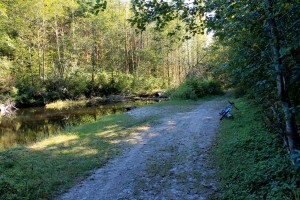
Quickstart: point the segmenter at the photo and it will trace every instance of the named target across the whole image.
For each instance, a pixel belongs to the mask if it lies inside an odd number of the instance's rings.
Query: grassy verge
[[[298,179],[290,162],[286,150],[282,147],[282,143],[275,133],[269,133],[264,126],[260,116],[259,108],[258,108],[245,99],[237,99],[235,102],[240,111],[234,111],[235,120],[230,120],[226,119],[222,122],[220,130],[220,135],[213,153],[214,162],[217,166],[219,170],[218,175],[221,184],[219,193],[216,195],[218,199],[276,199],[280,200],[289,199],[299,199],[299,192],[296,192]]]
[[[4,151],[0,151],[0,199],[48,199],[64,191],[71,186],[77,181],[89,175],[93,169],[100,167],[123,150],[121,149],[120,141],[132,133],[137,131],[138,127],[151,123],[157,123],[158,119],[164,116],[178,112],[188,111],[194,108],[200,102],[190,101],[171,101],[169,102],[163,102],[163,106],[173,106],[170,112],[157,114],[137,119],[125,114],[113,115],[102,117],[99,121],[69,128],[64,132],[31,146],[19,147]],[[151,106],[162,106],[162,104],[155,104]],[[128,143],[127,145],[133,145]]]

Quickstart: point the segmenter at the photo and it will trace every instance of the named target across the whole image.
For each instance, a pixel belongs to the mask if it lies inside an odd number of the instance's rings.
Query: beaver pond
[[[0,150],[8,149],[20,145],[25,145],[32,144],[53,135],[58,133],[66,128],[66,126],[70,126],[77,125],[98,120],[101,116],[125,112],[127,107],[141,105],[145,104],[147,102],[117,102],[119,103],[93,106],[83,106],[70,108],[58,109],[48,109],[44,107],[26,108],[17,110],[12,116],[4,116],[0,117]]]

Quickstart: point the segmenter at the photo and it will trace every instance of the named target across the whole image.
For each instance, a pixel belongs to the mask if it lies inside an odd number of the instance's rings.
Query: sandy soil
[[[199,104],[197,108],[190,112],[180,113],[161,119],[161,123],[148,127],[141,127],[140,132],[133,134],[123,142],[129,142],[135,144],[123,154],[115,159],[111,160],[106,166],[95,171],[93,175],[72,188],[66,193],[57,198],[60,200],[81,200],[85,199],[89,200],[144,199],[158,200],[171,199],[169,200],[195,199],[200,200],[209,198],[212,193],[216,190],[218,186],[217,182],[213,179],[215,171],[209,164],[208,157],[208,153],[212,145],[213,140],[217,133],[219,122],[219,118],[218,114],[224,103],[221,99],[217,99]],[[141,107],[127,113],[138,118],[159,113],[171,108],[157,107]]]

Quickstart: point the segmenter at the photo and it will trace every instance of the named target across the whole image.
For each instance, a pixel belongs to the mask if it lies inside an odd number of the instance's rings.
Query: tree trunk
[[[168,85],[170,88],[171,84],[171,79],[170,81],[171,76],[170,67],[169,56],[169,52],[168,51],[167,56],[166,60],[167,58],[167,63],[168,77]]]
[[[297,133],[297,126],[294,113],[290,112],[292,106],[291,105],[289,95],[286,89],[285,84],[285,80],[282,67],[282,61],[280,57],[280,46],[279,41],[280,39],[273,13],[272,14],[271,6],[269,0],[265,0],[266,6],[266,12],[269,17],[268,24],[270,29],[271,45],[272,54],[273,62],[277,76],[276,78],[277,88],[277,93],[280,100],[282,109],[284,113],[285,121],[285,126],[290,155],[293,163],[295,165],[297,161],[297,150],[299,150],[299,137]]]
[[[96,57],[97,51],[96,53],[97,49],[96,34],[95,25],[93,21],[92,24],[92,34],[93,40],[92,53],[91,57],[92,65],[92,77],[91,81],[93,85],[94,84],[94,80],[96,64]]]
[[[57,15],[55,18],[55,27],[54,27],[56,39],[57,53],[58,60],[59,70],[58,68],[59,74],[59,79],[61,80],[63,78],[62,75],[62,70],[63,72],[62,67],[63,69],[62,63],[61,52],[60,48],[59,33],[57,18]]]
[[[42,16],[42,25],[41,23],[42,34],[41,38],[42,38],[41,44],[42,58],[42,65],[41,74],[41,78],[44,84],[45,78],[45,63],[46,59],[45,59],[46,43],[46,23],[44,9],[45,4],[44,0],[42,0],[42,11],[43,9]]]
[[[128,14],[127,7],[126,7],[124,23],[125,41],[124,39],[124,50],[125,56],[124,54],[125,58],[125,68],[124,72],[127,74],[129,74],[129,59],[128,46],[127,44],[128,40],[128,36],[126,22],[127,22]]]
[[[29,63],[31,74],[31,85],[34,86],[33,70],[32,56],[31,52],[31,48],[29,45],[28,49],[29,57]]]
[[[76,32],[76,24],[74,11],[72,11],[72,42],[73,46],[72,59],[72,71],[76,68],[78,63],[77,48]]]
[[[134,33],[131,33],[131,48],[130,46],[131,50],[131,68],[130,66],[131,70],[130,69],[131,73],[134,73],[135,71],[135,61],[134,57],[135,51],[135,40]]]
[[[186,40],[187,55],[187,59],[188,69],[188,74],[190,71],[190,51],[189,44],[189,40]]]
[[[42,28],[43,26],[43,31],[42,46],[42,79],[44,83],[45,80],[45,44],[46,46],[45,42],[46,36],[45,21],[43,16]]]

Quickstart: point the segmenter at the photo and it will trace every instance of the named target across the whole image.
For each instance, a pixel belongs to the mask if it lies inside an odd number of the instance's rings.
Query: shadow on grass
[[[128,129],[144,122],[136,120],[127,115],[112,115],[103,118],[97,122],[86,124],[80,126],[68,128],[67,132],[40,142],[30,147],[22,147],[11,149],[6,151],[0,152],[0,199],[48,199],[64,191],[76,182],[90,174],[93,169],[98,168],[105,164],[109,159],[117,155],[120,151],[120,146],[118,144],[122,138],[126,137],[129,133]]]

